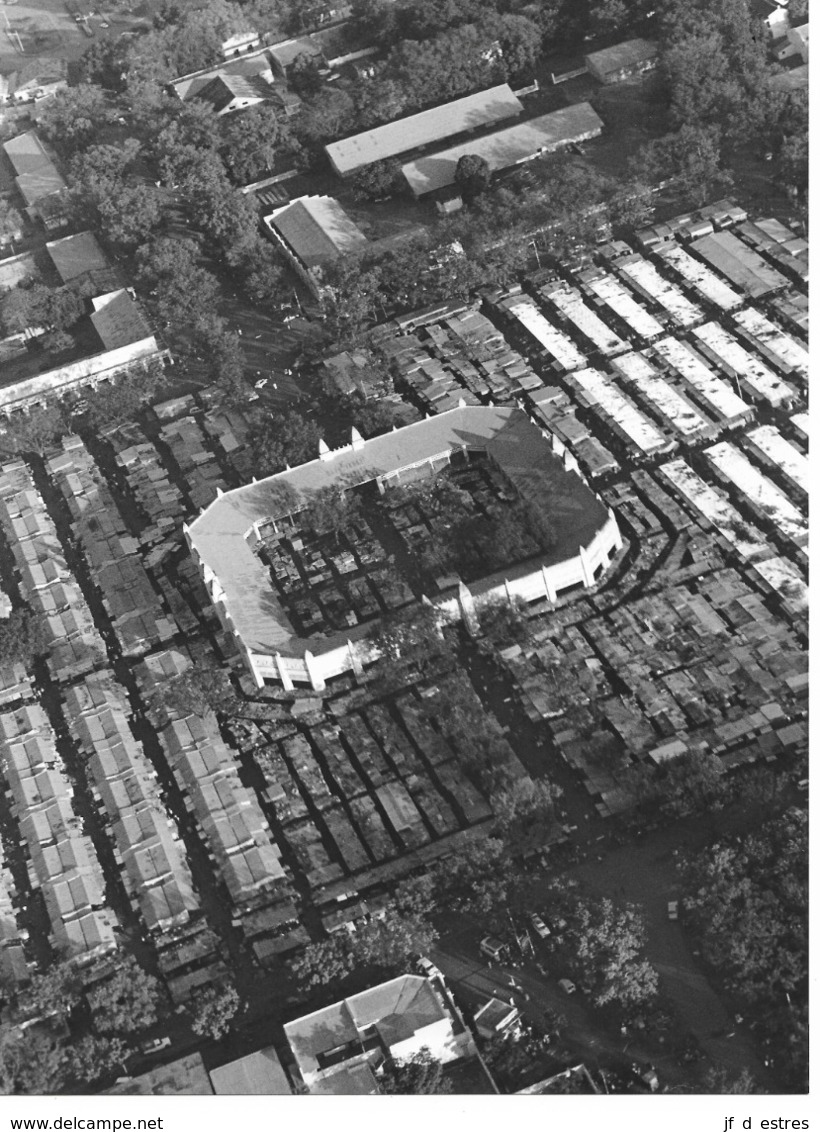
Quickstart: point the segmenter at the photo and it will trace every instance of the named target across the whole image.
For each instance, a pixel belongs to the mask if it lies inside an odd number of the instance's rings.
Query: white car
[[[417,966],[420,972],[428,979],[435,978],[443,980],[443,974],[437,966],[428,958],[424,957],[420,957],[417,962]]]
[[[530,913],[530,921],[534,929],[540,938],[545,939],[551,935],[550,929],[543,920],[537,913]]]
[[[679,916],[679,903],[676,899],[668,902],[667,908],[668,914],[668,919],[671,921],[677,921]]]
[[[570,995],[576,993],[576,985],[570,979],[564,978],[558,981],[558,986],[565,994]]]

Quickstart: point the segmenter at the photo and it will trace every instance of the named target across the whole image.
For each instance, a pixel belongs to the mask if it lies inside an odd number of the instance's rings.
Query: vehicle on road
[[[530,913],[530,921],[534,929],[540,938],[545,939],[551,935],[550,929],[541,917],[536,913]]]
[[[499,938],[492,936],[487,936],[482,939],[479,946],[481,953],[492,960],[499,961],[504,958],[506,951],[506,946]]]
[[[577,989],[574,982],[567,978],[558,979],[558,987],[568,995],[575,994]]]
[[[139,1047],[140,1053],[147,1056],[155,1054],[167,1048],[171,1045],[171,1037],[165,1036],[142,1043]]]
[[[677,921],[679,917],[679,904],[678,900],[668,901],[667,908],[668,919],[671,921]]]
[[[417,966],[421,974],[428,978],[437,978],[443,980],[444,976],[440,969],[427,957],[420,957],[417,961]]]
[[[268,384],[269,378],[263,378],[258,380],[254,384],[254,388],[258,389],[262,388]]]

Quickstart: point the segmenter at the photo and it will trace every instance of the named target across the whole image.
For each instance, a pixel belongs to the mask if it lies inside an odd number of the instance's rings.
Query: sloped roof
[[[656,42],[641,38],[634,38],[585,56],[585,61],[594,68],[603,73],[613,73],[643,62],[655,59],[658,54],[658,47]]]
[[[210,1076],[214,1092],[218,1095],[290,1095],[292,1091],[279,1059],[273,1047],[269,1047],[238,1059],[211,1071]]]
[[[82,232],[46,243],[46,249],[63,283],[67,282],[91,271],[106,270],[111,266],[93,234],[89,232]]]
[[[603,123],[589,102],[582,102],[517,124],[422,157],[403,166],[402,171],[414,194],[418,196],[454,184],[458,159],[467,154],[479,156],[487,162],[491,172],[502,170],[543,152],[548,152],[575,141],[599,134],[603,128]]]
[[[92,299],[94,311],[91,315],[91,320],[106,350],[112,350],[141,341],[151,335],[151,331],[138,306],[124,288]]]
[[[327,196],[306,196],[296,200],[266,218],[266,222],[279,233],[300,261],[308,268],[321,266],[351,251],[360,250],[367,241],[366,237],[346,213],[335,199]]]
[[[421,112],[327,145],[325,150],[337,172],[343,176],[370,164],[473,129],[484,125],[520,114],[523,108],[520,101],[506,83]]]
[[[124,1080],[103,1092],[107,1094],[132,1095],[211,1095],[213,1091],[203,1061],[201,1054],[197,1052],[187,1055],[168,1064],[151,1070],[136,1077]]]
[[[375,1026],[388,1047],[412,1037],[418,1030],[447,1018],[447,1014],[427,980],[421,976],[403,975],[289,1023],[284,1028],[301,1071],[306,1075],[317,1071],[321,1055],[357,1041],[364,1030]]]
[[[260,101],[270,99],[277,93],[258,75],[241,75],[224,73],[216,76],[193,95],[198,99],[206,102],[218,113],[228,107],[236,99],[255,99]]]
[[[51,163],[43,145],[35,131],[28,131],[13,138],[3,144],[3,148],[10,160],[17,176],[37,171],[46,163]]]

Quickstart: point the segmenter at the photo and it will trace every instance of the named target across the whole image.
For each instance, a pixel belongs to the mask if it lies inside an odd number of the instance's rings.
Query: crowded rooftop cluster
[[[808,488],[807,6],[804,0],[350,0],[158,0],[55,11],[35,1],[10,15],[0,62],[0,1088],[4,1094],[227,1095],[803,1093],[807,1080]]]

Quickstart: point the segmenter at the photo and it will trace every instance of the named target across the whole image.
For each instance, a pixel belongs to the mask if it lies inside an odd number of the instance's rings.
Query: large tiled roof
[[[106,350],[112,350],[144,340],[151,335],[151,331],[138,306],[125,289],[121,289],[93,299],[94,311],[91,315],[91,320]]]
[[[336,200],[330,197],[307,196],[297,199],[267,218],[267,222],[276,230],[303,264],[308,268],[321,266],[351,251],[360,250],[367,241],[365,236],[345,212]]]
[[[326,152],[337,172],[343,176],[374,162],[398,155],[473,129],[520,114],[523,108],[520,101],[506,83],[358,134],[325,146]]]
[[[93,234],[89,232],[82,232],[47,243],[46,248],[53,263],[63,283],[67,282],[89,272],[109,269],[110,265]]]

